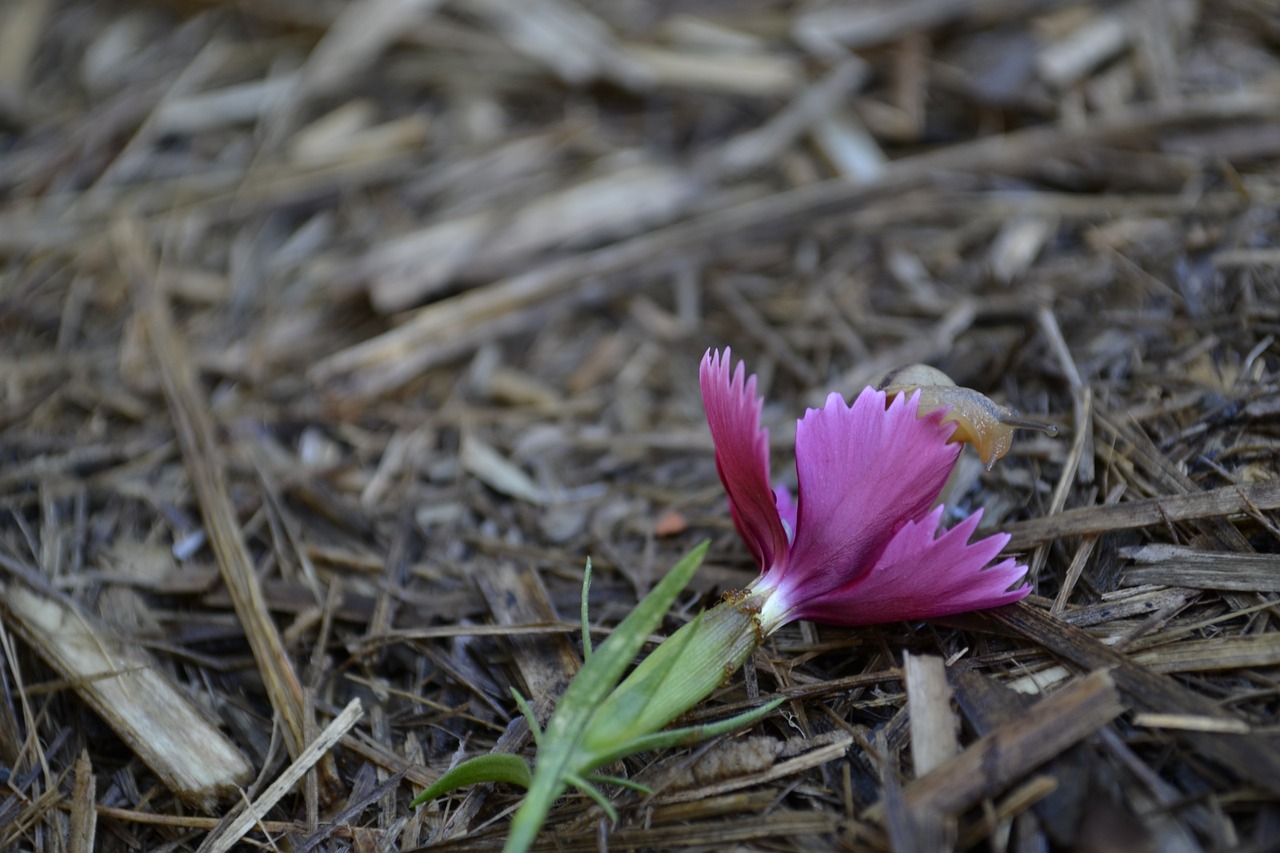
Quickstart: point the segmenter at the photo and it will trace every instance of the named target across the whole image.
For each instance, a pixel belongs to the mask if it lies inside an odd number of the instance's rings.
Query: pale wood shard
[[[202,133],[232,125],[252,122],[269,113],[296,85],[294,77],[282,77],[277,79],[250,82],[221,89],[176,97],[166,100],[153,117],[151,131],[157,135]]]
[[[1133,725],[1157,728],[1238,734],[1249,734],[1251,730],[1249,725],[1241,720],[1214,718],[1185,714],[1176,714],[1145,712],[1133,715]]]
[[[732,778],[687,790],[662,793],[653,798],[654,805],[664,805],[702,800],[793,776],[805,770],[821,766],[840,759],[847,754],[855,739],[846,734],[840,734],[828,743],[821,744],[800,754],[775,763],[769,767],[752,773],[745,773]]]
[[[1219,637],[1197,640],[1185,640],[1133,653],[1131,660],[1153,672],[1165,673],[1178,672],[1208,672],[1280,665],[1280,633],[1272,632],[1263,634],[1228,637]]]
[[[945,664],[941,658],[929,655],[921,656],[903,653],[903,675],[911,737],[911,758],[916,779],[925,776],[955,757],[960,751],[957,735],[958,721],[951,708],[952,691],[947,679]],[[915,850],[942,852],[954,848],[956,825],[954,816],[945,814],[928,803],[913,806],[904,800],[905,824],[899,831],[903,843]]]
[[[1123,582],[1130,586],[1154,584],[1212,590],[1225,590],[1261,592],[1280,592],[1280,556],[1273,554],[1258,554],[1205,550],[1167,544],[1154,544],[1122,549],[1119,553],[1136,563],[1124,572]]]
[[[1006,283],[1013,282],[1027,271],[1056,229],[1058,223],[1044,216],[1029,215],[1016,217],[1008,221],[995,236],[989,251],[989,256],[992,272],[997,279]]]
[[[119,640],[96,625],[94,620],[59,599],[12,581],[0,587],[0,600],[7,622],[74,688],[76,692],[173,792],[196,808],[210,813],[227,801],[252,777],[252,766],[234,744],[196,708],[156,666],[144,650]],[[92,835],[92,807],[81,813],[80,831]]]
[[[1036,61],[1038,73],[1049,84],[1060,89],[1071,86],[1094,68],[1113,57],[1127,46],[1130,38],[1130,24],[1121,12],[1107,12],[1094,15],[1077,29],[1042,49]]]
[[[409,30],[427,20],[444,0],[360,0],[341,7],[336,18],[309,56],[300,73],[299,90],[295,96],[298,101],[332,92],[370,67],[392,44]],[[296,111],[298,105],[294,103],[282,106]]]
[[[493,209],[449,220],[397,238],[368,255],[363,273],[371,278],[369,294],[378,311],[400,311],[443,289],[464,271],[470,277],[495,277],[506,273],[543,250],[565,244],[588,244],[640,231],[656,223],[670,221],[702,193],[695,178],[670,167],[642,163],[622,166],[603,176],[563,188],[512,210]]]
[[[762,52],[739,52],[681,51],[648,45],[633,44],[625,47],[625,55],[644,69],[655,85],[692,89],[717,94],[758,97],[766,97],[788,95],[800,88],[804,81],[802,66],[793,59]]]
[[[846,110],[833,110],[811,129],[812,138],[827,160],[837,172],[852,181],[862,183],[876,181],[887,167],[888,159],[879,145],[856,115]]]
[[[1051,611],[1053,615],[1076,627],[1086,627],[1150,614],[1170,609],[1175,609],[1196,596],[1197,592],[1191,589],[1159,587],[1155,589],[1126,589],[1123,596],[1110,595],[1099,603],[1078,607],[1061,612]]]
[[[598,79],[606,79],[628,88],[642,89],[652,84],[652,79],[644,65],[627,56],[620,48],[610,28],[594,14],[571,0],[466,0],[461,5],[469,11],[484,18],[516,50],[543,64],[567,83],[582,84]]]
[[[550,501],[546,489],[537,484],[529,475],[504,457],[495,449],[481,439],[468,433],[463,439],[459,462],[465,470],[498,492],[535,505],[545,505]]]
[[[952,691],[947,681],[945,665],[942,659],[935,656],[921,656],[905,653],[903,659],[903,669],[910,719],[913,766],[917,776],[923,776],[953,757],[959,750],[957,735],[957,720],[951,708]]]

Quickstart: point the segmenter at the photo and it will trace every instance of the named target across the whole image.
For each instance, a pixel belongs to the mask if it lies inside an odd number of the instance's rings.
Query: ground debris
[[[730,346],[758,372],[780,477],[787,479],[796,412],[911,363],[927,363],[1000,407],[1057,426],[1059,436],[1022,434],[991,471],[966,455],[947,493],[948,507],[1013,535],[1007,551],[1030,565],[1035,594],[1003,611],[853,631],[797,624],[781,631],[690,720],[718,719],[770,696],[788,700],[753,731],[687,750],[635,757],[609,772],[654,785],[652,796],[610,788],[622,818],[610,827],[590,801],[568,796],[550,814],[545,849],[1074,849],[1102,843],[1170,850],[1268,848],[1280,813],[1280,562],[1280,220],[1279,18],[1267,3],[918,0],[821,6],[795,2],[612,4],[589,0],[349,0],[297,2],[12,0],[0,12],[0,849],[196,850],[267,844],[302,849],[495,849],[518,791],[486,787],[409,812],[407,801],[459,759],[493,750],[531,754],[513,687],[544,717],[580,663],[579,587],[591,556],[590,626],[598,641],[696,541],[712,538],[710,557],[662,629],[666,634],[754,576],[724,502],[698,396],[697,362],[708,347]]]

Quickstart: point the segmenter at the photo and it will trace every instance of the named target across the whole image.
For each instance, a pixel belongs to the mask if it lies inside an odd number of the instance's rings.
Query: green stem
[[[757,595],[724,601],[680,629],[659,646],[612,692],[595,713],[583,747],[588,754],[606,755],[614,751],[617,745],[660,730],[696,705],[729,680],[764,639],[757,615],[763,600]]]

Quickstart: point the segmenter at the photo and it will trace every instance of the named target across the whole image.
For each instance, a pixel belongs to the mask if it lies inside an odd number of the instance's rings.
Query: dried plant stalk
[[[223,578],[265,684],[272,705],[281,718],[289,755],[296,758],[306,746],[302,688],[266,605],[266,601],[232,505],[207,404],[197,384],[194,367],[177,334],[164,295],[159,291],[155,270],[138,229],[124,221],[112,233],[120,261],[135,287],[154,357],[188,473]],[[339,788],[331,760],[320,763],[322,789],[335,796]]]

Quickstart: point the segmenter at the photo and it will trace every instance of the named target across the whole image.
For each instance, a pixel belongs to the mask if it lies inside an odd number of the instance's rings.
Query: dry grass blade
[[[95,796],[96,784],[89,755],[86,750],[78,757],[75,769],[74,784],[70,807],[68,839],[68,848],[71,853],[93,853],[98,817],[95,807]]]
[[[236,847],[265,814],[301,780],[305,774],[325,758],[346,733],[358,723],[364,713],[359,699],[354,699],[334,719],[299,755],[255,801],[246,803],[242,814],[212,833],[199,848],[199,853],[226,853]]]
[[[274,708],[281,718],[290,755],[296,759],[305,747],[302,689],[268,609],[232,505],[208,408],[197,385],[194,367],[177,334],[164,296],[159,290],[155,266],[136,227],[122,221],[113,234],[121,264],[135,287],[156,366],[164,387],[177,437],[223,578],[253,652]],[[338,784],[329,759],[321,765],[326,796],[335,795]]]

